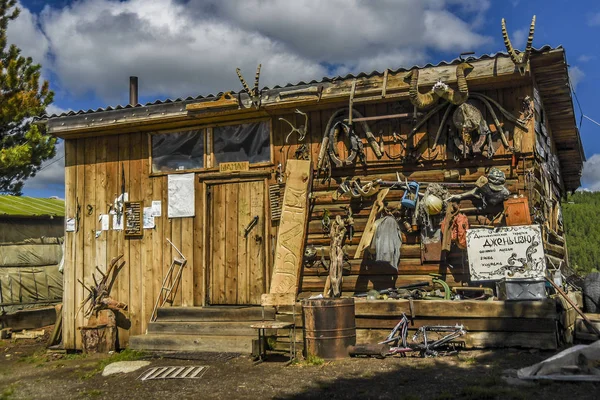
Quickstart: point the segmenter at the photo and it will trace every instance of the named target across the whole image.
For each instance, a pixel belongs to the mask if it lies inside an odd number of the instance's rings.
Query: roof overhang
[[[577,128],[569,79],[565,50],[562,47],[545,52],[532,54],[530,63],[533,76],[540,94],[544,108],[550,127],[557,151],[557,155],[560,162],[562,177],[566,191],[572,191],[581,186],[581,176],[585,156],[579,132]]]

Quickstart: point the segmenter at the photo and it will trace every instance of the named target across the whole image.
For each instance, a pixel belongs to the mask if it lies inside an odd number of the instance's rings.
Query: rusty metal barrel
[[[348,357],[348,347],[356,344],[355,306],[353,298],[334,298],[330,299],[307,299],[302,302],[304,335],[304,347],[307,355],[314,355],[326,359],[338,359]]]

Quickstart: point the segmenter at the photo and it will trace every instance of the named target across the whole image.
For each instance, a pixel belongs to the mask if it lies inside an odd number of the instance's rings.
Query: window
[[[191,130],[179,132],[151,135],[152,157],[152,173],[179,171],[194,169],[199,169],[204,167],[204,130]]]
[[[217,127],[213,128],[213,150],[215,162],[214,166],[227,162],[247,161],[251,163],[269,162],[271,158],[270,155],[270,142],[269,121],[261,121],[263,122]]]

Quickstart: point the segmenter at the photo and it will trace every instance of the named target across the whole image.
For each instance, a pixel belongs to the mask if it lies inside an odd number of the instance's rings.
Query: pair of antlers
[[[502,33],[506,49],[510,57],[513,62],[517,67],[522,76],[525,74],[532,49],[532,45],[536,20],[536,16],[534,15],[531,22],[526,47],[524,52],[517,52],[513,47],[508,35],[506,25],[504,17],[501,22],[502,28]]]
[[[243,77],[241,73],[241,69],[236,67],[236,72],[240,81],[246,92],[249,96],[251,100],[254,107],[259,108],[261,99],[259,85],[259,79],[261,67],[261,64],[259,64],[256,71],[254,87],[251,89]]]

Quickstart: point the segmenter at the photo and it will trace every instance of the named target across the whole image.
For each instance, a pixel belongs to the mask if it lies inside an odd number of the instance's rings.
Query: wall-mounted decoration
[[[189,217],[193,217],[195,214],[194,172],[187,174],[178,174],[168,175],[168,218]]]
[[[482,175],[475,183],[475,188],[469,191],[451,196],[446,200],[457,202],[467,198],[473,197],[481,200],[483,204],[483,208],[485,208],[489,205],[494,206],[499,205],[509,198],[510,192],[504,185],[506,180],[504,172],[493,166],[488,173],[487,177]]]
[[[481,103],[493,119],[496,130],[500,135],[503,146],[510,151],[514,151],[508,141],[508,131],[504,130],[493,107],[498,109],[502,115],[520,129],[527,131],[526,121],[519,119],[511,114],[492,98],[482,94],[469,92],[465,74],[474,67],[465,60],[456,66],[458,91],[455,91],[446,84],[440,81],[435,84],[429,93],[423,94],[418,91],[418,70],[411,71],[407,76],[410,80],[409,96],[413,105],[417,108],[428,108],[436,104],[440,98],[445,100],[433,108],[422,118],[415,125],[408,136],[409,140],[432,116],[444,111],[434,140],[430,144],[430,149],[434,150],[446,128],[446,123],[452,112],[452,121],[456,130],[449,129],[450,141],[455,148],[454,157],[455,161],[480,153],[485,150],[488,158],[492,157],[495,152],[492,141],[492,132],[481,112],[474,104],[473,99]],[[419,148],[423,141],[429,139],[427,134],[414,147]]]
[[[125,202],[123,208],[124,231],[125,237],[129,237],[142,236],[143,234],[142,226],[143,222],[142,217],[143,204],[140,200],[140,202]]]
[[[536,16],[534,15],[532,19],[529,31],[529,34],[525,50],[526,51],[517,53],[513,47],[507,32],[505,19],[503,18],[501,22],[502,28],[502,33],[506,49],[511,59],[519,71],[522,76],[525,75],[528,65],[531,52],[535,26]]]
[[[259,88],[259,81],[261,66],[261,64],[259,64],[256,71],[254,87],[251,89],[246,82],[241,73],[241,69],[236,67],[236,72],[241,83],[244,88],[245,92],[247,93],[250,98],[252,104],[257,110],[261,104],[261,92]]]
[[[280,220],[282,211],[284,191],[285,185],[281,183],[276,183],[278,184],[273,184],[269,186],[269,196],[271,215],[271,220],[276,221]]]
[[[341,167],[345,165],[352,165],[356,163],[356,159],[363,163],[366,162],[363,143],[353,125],[352,118],[344,119],[346,113],[361,120],[360,125],[365,135],[370,146],[374,152],[377,158],[381,158],[383,154],[375,137],[371,131],[362,114],[353,109],[343,108],[335,111],[329,119],[324,132],[317,162],[317,168],[319,173],[324,172],[329,178],[331,175],[331,170],[332,166]],[[337,143],[340,136],[346,136],[350,146],[348,150],[349,156],[345,159],[340,159],[340,155],[337,148]]]
[[[493,229],[471,229],[467,231],[467,248],[470,271],[470,277],[474,281],[499,280],[503,278],[521,279],[526,278],[539,278],[544,279],[546,266],[540,225],[529,225],[526,226],[501,227]]]

